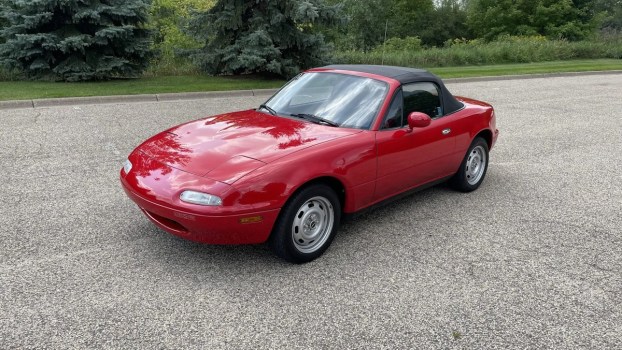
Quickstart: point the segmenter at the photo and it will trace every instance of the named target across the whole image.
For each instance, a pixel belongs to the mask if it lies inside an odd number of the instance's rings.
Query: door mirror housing
[[[422,128],[426,127],[430,125],[432,121],[431,117],[424,113],[418,112],[413,112],[408,115],[408,124],[410,129],[418,128]]]

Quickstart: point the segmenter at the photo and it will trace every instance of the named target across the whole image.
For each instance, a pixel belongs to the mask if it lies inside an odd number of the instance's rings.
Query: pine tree
[[[7,19],[2,16],[2,12],[4,8],[8,5],[8,0],[0,0],[0,31],[5,28],[8,24],[8,23]],[[0,36],[0,43],[3,43],[4,41],[1,35]]]
[[[0,14],[8,23],[0,32],[0,60],[7,68],[22,71],[27,78],[71,81],[100,80],[121,77],[136,77],[145,70],[151,57],[150,31],[144,28],[148,18],[150,0],[5,0]]]
[[[203,44],[202,48],[188,52],[193,61],[203,70],[210,74],[244,74],[255,73],[272,74],[287,77],[297,74],[300,70],[326,63],[330,48],[317,28],[321,25],[330,25],[339,22],[340,5],[328,6],[322,0],[218,0],[213,8],[207,11],[195,13],[190,22],[188,32]]]

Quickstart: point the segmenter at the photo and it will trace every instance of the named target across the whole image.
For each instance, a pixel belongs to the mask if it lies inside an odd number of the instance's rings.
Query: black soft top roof
[[[413,68],[389,66],[367,65],[330,65],[321,68],[327,69],[353,71],[373,74],[394,79],[403,84],[418,82],[433,82],[440,88],[442,96],[444,114],[449,114],[461,109],[465,106],[453,96],[448,90],[440,78],[426,70]]]

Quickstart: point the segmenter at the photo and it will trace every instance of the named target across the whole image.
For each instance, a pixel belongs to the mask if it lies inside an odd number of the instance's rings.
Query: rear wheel
[[[294,263],[305,263],[313,260],[322,255],[332,242],[340,222],[341,210],[339,199],[331,188],[322,184],[316,184],[305,188],[294,195],[284,207],[271,235],[270,242],[271,248],[277,256]]]
[[[464,192],[470,192],[476,190],[482,183],[486,174],[488,166],[489,155],[488,144],[484,139],[477,137],[470,146],[457,173],[453,177],[450,181],[451,186],[455,189]]]

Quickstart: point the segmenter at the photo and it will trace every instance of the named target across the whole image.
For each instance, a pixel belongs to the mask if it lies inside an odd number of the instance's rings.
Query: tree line
[[[622,1],[616,0],[441,0],[437,1],[427,0],[369,0],[365,1],[349,0],[342,1],[330,0],[334,4],[343,3],[345,15],[349,18],[348,24],[333,33],[339,33],[332,38],[341,49],[369,50],[383,42],[386,37],[419,37],[424,47],[441,46],[449,40],[482,38],[486,40],[493,40],[501,35],[524,36],[542,35],[553,39],[582,40],[590,37],[598,30],[604,28],[620,29],[622,24]]]
[[[76,81],[137,77],[161,57],[180,57],[190,61],[203,72],[214,75],[259,73],[287,77],[295,74],[302,69],[327,63],[334,51],[371,52],[378,49],[411,50],[446,46],[453,41],[483,40],[490,41],[507,36],[535,36],[572,41],[590,40],[602,32],[619,33],[622,28],[622,0],[278,0],[0,0],[0,64],[6,69],[20,72],[25,78]]]

